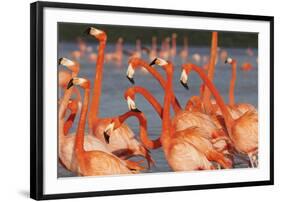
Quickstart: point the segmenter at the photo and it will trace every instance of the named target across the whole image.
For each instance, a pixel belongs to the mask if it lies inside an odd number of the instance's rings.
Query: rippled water
[[[122,114],[128,110],[127,105],[123,97],[124,90],[132,86],[126,78],[127,63],[128,59],[125,55],[123,65],[119,68],[112,63],[106,63],[104,67],[101,102],[100,103],[100,117],[110,117]],[[258,51],[254,50],[255,56],[251,57],[246,55],[246,49],[235,49],[225,48],[230,56],[237,59],[238,63],[236,88],[235,92],[236,102],[245,102],[250,103],[257,107],[258,105],[258,67],[256,61]],[[174,76],[174,92],[183,107],[191,95],[198,95],[201,82],[200,78],[195,73],[191,73],[189,80],[190,91],[186,91],[179,82],[181,70],[181,61],[179,57],[175,57],[174,62],[175,69]],[[142,96],[138,95],[136,101],[138,108],[144,112],[148,120],[148,134],[153,139],[157,138],[161,132],[161,123],[159,117],[151,106]],[[228,100],[229,81],[231,77],[231,69],[230,65],[226,65],[222,61],[218,61],[216,67],[214,83],[227,103]],[[149,74],[145,74],[138,69],[134,76],[136,84],[146,88],[155,96],[160,103],[163,103],[164,91],[155,79]],[[161,148],[156,150],[151,151],[152,155],[156,162],[156,167],[154,167],[148,172],[161,172],[170,171],[165,159]],[[87,59],[80,59],[81,68],[79,76],[90,79],[93,85],[92,77],[95,72],[95,64],[87,62]],[[59,43],[58,57],[66,57],[70,58],[70,52],[77,49],[75,44],[67,43]],[[189,47],[189,54],[199,53],[202,56],[209,55],[209,47]],[[66,170],[59,163],[58,168],[58,177],[74,176],[76,175]],[[240,70],[241,64],[246,61],[250,62],[254,67],[253,71],[245,72]],[[138,131],[138,123],[135,118],[130,118],[127,122],[134,131],[137,137]],[[247,163],[240,158],[235,158],[235,167],[248,167]],[[113,46],[108,45],[106,51],[109,52],[113,50]],[[74,127],[70,130],[74,131],[77,124],[78,118],[75,119]],[[144,53],[143,60],[150,61]],[[163,70],[159,68],[159,72],[165,77]],[[130,46],[127,46],[126,49],[134,49]],[[182,48],[178,46],[178,51]],[[96,46],[96,43],[91,45]],[[58,68],[63,69],[63,67]]]

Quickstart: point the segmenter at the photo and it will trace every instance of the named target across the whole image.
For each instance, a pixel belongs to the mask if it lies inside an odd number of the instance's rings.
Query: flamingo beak
[[[134,78],[130,78],[128,75],[126,76],[127,78],[130,82],[130,83],[134,85],[135,83]]]
[[[232,58],[229,57],[225,60],[225,64],[229,63],[230,65],[232,62]]]
[[[110,133],[113,132],[114,128],[114,122],[113,122],[109,124],[106,128],[103,134],[104,134],[104,138],[107,144],[109,144],[109,140],[110,138],[109,131]]]
[[[151,66],[155,64],[156,64],[157,58],[155,58],[149,65]]]
[[[84,32],[84,33],[89,34],[90,34],[91,28],[92,27],[88,27]]]
[[[127,74],[126,72],[127,76],[126,76],[129,81],[133,84],[135,84],[134,78],[133,77],[134,73],[134,69],[130,63],[127,70]]]
[[[61,65],[62,63],[63,58],[60,58],[58,61],[58,65]]]
[[[60,65],[65,65],[63,66],[70,67],[75,65],[75,63],[73,61],[66,58],[60,58],[58,62]]]
[[[159,58],[155,58],[150,64],[151,67],[152,65],[156,64],[160,66],[164,66],[168,64],[168,62],[163,59]]]
[[[189,90],[189,88],[187,84],[188,78],[188,76],[185,70],[183,70],[181,75],[180,82],[185,88],[185,89]]]
[[[92,36],[96,36],[95,37],[104,32],[100,30],[93,27],[88,27],[90,28],[87,28],[85,32],[90,35]]]
[[[140,113],[141,112],[136,106],[135,102],[128,96],[127,98],[127,102],[129,110],[131,111]]]
[[[107,144],[109,144],[109,141],[110,137],[105,130],[104,132],[103,135],[104,133],[104,138]]]
[[[74,84],[73,81],[73,77],[69,82],[67,86],[67,89],[71,88]]]

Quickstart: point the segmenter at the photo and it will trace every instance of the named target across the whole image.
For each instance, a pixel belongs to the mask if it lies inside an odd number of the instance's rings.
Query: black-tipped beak
[[[91,27],[89,27],[83,32],[86,34],[90,34]]]
[[[73,83],[73,77],[69,82],[67,86],[67,89],[71,88],[74,84]]]
[[[104,138],[107,144],[109,144],[109,141],[110,137],[105,130],[104,132],[103,135],[104,133]]]
[[[227,64],[228,63],[227,60],[227,58],[224,63]]]
[[[61,63],[63,59],[64,58],[60,58],[58,61],[58,65],[61,65]]]
[[[155,58],[149,65],[151,66],[155,64],[157,60],[157,58]]]
[[[189,90],[189,88],[186,82],[185,84],[181,79],[180,82],[182,85],[183,85],[185,89]]]
[[[129,76],[126,76],[127,78],[130,82],[130,83],[134,85],[135,83],[134,78],[130,78]]]
[[[131,109],[132,112],[136,112],[141,113],[143,111],[141,111],[137,108],[133,109]]]

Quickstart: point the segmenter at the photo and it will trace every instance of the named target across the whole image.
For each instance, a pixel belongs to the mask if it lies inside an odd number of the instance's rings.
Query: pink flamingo
[[[106,44],[107,36],[105,32],[96,28],[90,27],[87,31],[89,35],[99,40],[99,44],[98,55],[96,66],[96,71],[94,79],[94,87],[92,93],[92,100],[88,117],[88,121],[89,131],[90,135],[93,135],[99,139],[104,143],[107,141],[104,138],[103,132],[106,126],[111,122],[112,118],[108,117],[109,118],[99,118],[99,106],[102,89],[101,90],[102,84],[103,65],[104,57],[104,51]],[[133,131],[124,123],[120,128],[113,133],[110,144],[107,144],[107,148],[112,152],[120,156],[122,155],[123,158],[127,158],[133,155],[140,155],[146,158],[150,162],[150,155],[147,151],[142,144],[141,144],[135,139]]]
[[[72,87],[73,85],[77,85],[84,89],[85,91],[83,104],[77,131],[75,138],[75,143],[74,148],[75,146],[74,154],[76,162],[78,174],[83,176],[102,175],[125,174],[135,173],[139,171],[144,169],[136,163],[129,161],[125,161],[120,159],[116,156],[106,151],[96,150],[87,151],[84,147],[85,135],[84,136],[85,131],[86,119],[88,107],[90,90],[90,83],[88,80],[81,78],[74,78],[70,80],[68,85],[68,89]]]

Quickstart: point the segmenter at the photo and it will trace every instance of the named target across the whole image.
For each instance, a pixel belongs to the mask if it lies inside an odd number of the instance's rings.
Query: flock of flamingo
[[[113,54],[106,56],[105,49],[108,35],[103,31],[90,26],[86,31],[89,36],[98,41],[98,54],[92,53],[92,59],[96,61],[96,67],[92,84],[88,78],[79,77],[80,65],[77,60],[68,59],[64,57],[59,59],[59,64],[67,68],[59,71],[59,85],[63,90],[63,95],[59,100],[58,122],[59,126],[59,160],[66,169],[81,176],[111,175],[122,174],[134,174],[147,171],[156,164],[150,152],[155,149],[162,149],[168,165],[174,171],[210,170],[219,169],[229,169],[234,167],[233,159],[235,155],[244,154],[248,159],[249,167],[258,167],[258,113],[256,108],[248,103],[236,103],[234,93],[236,78],[237,62],[235,58],[226,58],[225,63],[231,66],[232,74],[229,90],[229,104],[225,102],[213,82],[217,55],[217,47],[218,33],[213,31],[210,58],[206,69],[191,63],[183,63],[182,72],[179,79],[184,88],[188,90],[188,79],[191,72],[195,72],[201,79],[200,94],[192,96],[186,103],[185,107],[181,106],[173,90],[173,82],[174,66],[172,62],[166,59],[165,55],[152,47],[149,52],[152,56],[150,62],[145,61],[137,54],[132,54],[129,59],[126,75],[130,82],[134,84],[134,73],[139,68],[143,68],[155,78],[164,90],[164,98],[163,105],[157,100],[149,90],[143,87],[133,85],[124,92],[124,98],[127,103],[129,111],[117,116],[103,118],[99,116],[99,108],[102,89],[103,68],[104,62],[111,57],[116,58]],[[162,130],[157,139],[153,140],[149,138],[146,115],[137,107],[136,94],[140,94],[152,105],[162,122]],[[139,124],[139,141],[133,131],[125,122],[129,117],[135,117]],[[75,134],[71,134],[70,130],[78,113],[80,113],[78,124]],[[131,160],[136,156],[142,157],[142,160]],[[165,72],[166,78],[161,75],[160,70]],[[175,113],[172,118],[171,107]],[[80,91],[84,91],[82,97]]]

